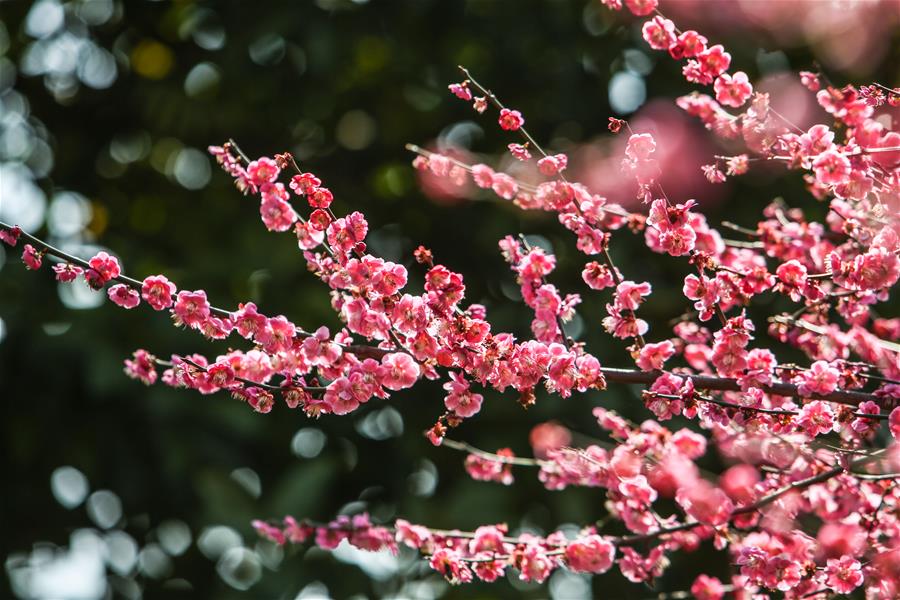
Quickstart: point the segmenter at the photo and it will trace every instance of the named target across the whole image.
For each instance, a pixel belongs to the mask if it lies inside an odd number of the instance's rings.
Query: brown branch
[[[836,390],[828,394],[814,394],[800,395],[797,384],[774,382],[760,387],[764,392],[787,396],[808,398],[853,405],[870,400],[883,405],[885,399],[870,393],[850,390]],[[607,381],[619,383],[651,385],[661,373],[618,368],[604,367],[600,369]],[[691,379],[696,389],[715,391],[740,391],[741,387],[736,379],[708,375],[678,374],[679,376]],[[83,259],[66,253],[23,231],[21,235],[24,239],[43,248],[46,253],[84,268],[90,268],[89,263]],[[368,345],[339,345],[343,350],[359,356],[378,358],[392,352],[403,352],[403,350],[390,350]],[[113,279],[137,289],[141,288],[142,282],[125,275],[121,275]],[[224,317],[230,317],[232,313],[221,308],[211,307],[211,312]],[[882,340],[881,343],[891,350],[900,351],[900,345]],[[816,333],[825,333],[822,329],[798,320]],[[311,337],[310,333],[297,327],[296,334],[301,337]],[[0,221],[0,228],[11,231],[13,227]],[[782,322],[779,317],[771,317],[778,322]]]
[[[20,229],[20,237],[39,248],[45,254],[53,256],[63,261],[80,266],[86,270],[92,268],[87,260],[65,252],[34,236]],[[393,351],[366,345],[348,345],[338,344],[343,350],[362,357],[380,358]],[[122,274],[110,280],[124,284],[138,291],[142,288],[143,282],[128,276]],[[210,312],[220,317],[229,318],[233,316],[233,312],[214,306],[210,306]],[[306,338],[314,335],[296,326],[295,333],[298,337]],[[0,228],[11,232],[15,227],[0,221]],[[172,300],[177,297],[173,293]]]

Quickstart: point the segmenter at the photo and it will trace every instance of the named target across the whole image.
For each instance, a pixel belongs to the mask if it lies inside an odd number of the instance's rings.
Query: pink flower
[[[840,377],[840,373],[837,368],[830,366],[828,362],[820,360],[813,363],[808,370],[802,372],[795,378],[795,382],[798,383],[798,391],[805,396],[815,394],[825,395],[835,391]]]
[[[14,226],[9,229],[0,228],[0,240],[9,245],[14,247],[17,243],[22,231],[19,226]]]
[[[669,339],[662,342],[645,344],[640,353],[636,363],[639,368],[645,371],[651,371],[661,369],[666,360],[675,354],[675,349],[673,344]]]
[[[472,176],[475,183],[478,187],[486,189],[487,188],[491,188],[493,184],[494,170],[488,166],[483,164],[477,164],[472,167]]]
[[[537,164],[539,171],[546,176],[553,176],[564,170],[567,166],[567,156],[564,154],[557,154],[555,155],[547,156],[539,160]]]
[[[822,401],[812,401],[805,405],[802,409],[797,419],[797,425],[803,429],[810,437],[815,437],[821,434],[827,433],[833,430],[835,422],[835,415],[830,405]]]
[[[475,97],[473,104],[473,109],[480,114],[485,112],[488,106],[487,99],[484,97]]]
[[[461,556],[452,550],[444,548],[438,548],[431,556],[429,564],[433,569],[442,575],[452,584],[466,583],[471,582],[473,577],[471,569],[466,562],[461,560]]]
[[[642,29],[642,34],[645,41],[655,50],[667,50],[670,46],[676,42],[675,31],[675,24],[671,21],[660,16],[656,16],[652,19],[645,22]]]
[[[817,157],[813,164],[816,179],[818,183],[824,186],[841,185],[849,180],[851,171],[851,167],[849,159],[842,154],[834,150],[828,150]]]
[[[312,173],[307,172],[292,176],[289,186],[297,195],[305,195],[318,188],[321,184],[321,180]]]
[[[707,46],[707,38],[692,30],[688,30],[679,35],[676,42],[668,48],[670,55],[674,59],[679,60],[683,58],[692,58],[698,56],[706,50]]]
[[[896,440],[900,441],[900,406],[892,410],[890,414],[888,419],[889,429],[892,435]]]
[[[737,108],[743,105],[752,94],[753,88],[749,81],[747,74],[742,71],[738,71],[732,76],[727,73],[723,73],[715,81],[714,87],[717,101],[725,105]]]
[[[157,380],[158,374],[155,369],[155,358],[145,350],[139,349],[133,353],[133,358],[124,360],[125,367],[124,372],[131,378],[140,380],[147,385],[151,385]]]
[[[307,199],[311,208],[322,208],[324,209],[329,207],[333,201],[333,194],[328,188],[318,187],[308,191]]]
[[[286,538],[284,532],[280,528],[260,520],[254,520],[250,523],[254,529],[261,536],[271,541],[280,546],[283,546],[286,542]]]
[[[298,218],[296,213],[292,207],[287,201],[288,195],[282,184],[278,183],[274,185],[266,184],[263,189],[262,200],[260,206],[260,214],[263,222],[269,231],[285,231],[291,228],[293,224]]]
[[[117,259],[104,252],[100,252],[89,260],[89,264],[91,268],[86,271],[84,275],[87,282],[93,289],[98,290],[104,286],[109,281],[117,277],[122,273]]]
[[[285,351],[289,349],[295,334],[296,328],[286,317],[280,315],[269,319],[268,318],[265,324],[256,334],[255,341],[262,346],[265,351],[271,354]]]
[[[394,526],[396,541],[414,549],[420,549],[432,541],[432,535],[428,528],[418,525],[413,524],[403,519],[397,519]]]
[[[720,600],[724,597],[725,589],[723,585],[719,579],[705,575],[699,575],[696,579],[690,589],[696,600]]]
[[[280,170],[276,163],[273,159],[266,157],[262,157],[257,160],[250,162],[247,166],[246,171],[251,183],[257,186],[261,186],[264,184],[274,182],[277,178]]]
[[[346,377],[339,377],[329,384],[324,395],[324,400],[329,409],[333,414],[340,415],[347,414],[355,410],[359,407],[360,403],[353,389],[349,379]]]
[[[627,477],[620,480],[617,487],[618,491],[632,501],[644,506],[648,506],[655,502],[658,497],[656,489],[651,486],[644,475],[636,475],[632,477]]]
[[[850,423],[852,430],[861,435],[867,435],[877,430],[880,422],[874,418],[857,417]],[[872,401],[866,401],[860,403],[857,409],[857,413],[864,414],[876,415],[880,414],[880,406],[876,403]]]
[[[83,269],[79,266],[69,263],[59,263],[53,266],[53,270],[56,274],[56,280],[60,282],[71,282],[75,280],[77,276],[83,273]]]
[[[900,259],[897,254],[882,247],[874,247],[864,254],[856,257],[852,264],[849,283],[862,290],[877,290],[893,286],[900,277]]]
[[[263,414],[270,413],[274,404],[274,397],[270,392],[258,387],[249,387],[244,390],[243,393],[248,404],[257,412]]]
[[[405,353],[391,353],[384,356],[381,361],[382,365],[379,372],[382,385],[391,390],[399,390],[411,387],[416,381],[420,374],[420,369],[418,365],[412,357]]]
[[[682,454],[691,459],[697,459],[705,454],[707,445],[706,438],[699,434],[688,429],[680,429],[672,435],[671,444]]]
[[[40,268],[42,264],[42,259],[43,253],[38,251],[30,244],[25,244],[21,259],[29,270],[36,270]]]
[[[208,384],[217,388],[228,388],[234,383],[235,379],[234,369],[227,363],[222,362],[218,362],[208,367],[206,374]]]
[[[518,191],[518,185],[512,177],[504,173],[495,173],[493,176],[491,189],[499,196],[505,199],[510,200],[514,198]]]
[[[862,571],[861,563],[852,556],[845,555],[838,559],[828,559],[825,571],[826,577],[826,585],[834,591],[840,594],[848,594],[861,585],[864,579]]]
[[[502,551],[504,548],[503,538],[506,533],[505,527],[501,525],[500,527],[494,526],[480,526],[474,533],[474,537],[469,545],[469,550],[473,553],[489,551]]]
[[[266,317],[257,312],[256,305],[252,302],[239,305],[239,310],[231,314],[236,328],[241,336],[248,339],[255,336],[265,325],[267,321]],[[327,339],[327,328],[324,335]]]
[[[686,513],[701,523],[717,526],[728,522],[734,509],[732,501],[724,491],[703,480],[698,480],[693,484],[680,488],[676,496],[676,500],[684,509]]]
[[[784,283],[791,286],[799,288],[803,287],[806,283],[807,279],[807,270],[805,266],[796,259],[792,259],[782,264],[777,268],[776,273],[777,277]]]
[[[473,97],[472,93],[468,86],[467,82],[461,83],[455,83],[448,85],[448,90],[458,98],[465,101],[470,101]]]
[[[472,393],[469,389],[469,383],[462,375],[455,371],[451,371],[450,376],[451,380],[445,383],[443,387],[448,393],[445,399],[445,406],[459,416],[465,418],[470,417],[479,412],[482,404],[483,398],[480,394]]]
[[[627,143],[625,152],[627,157],[635,161],[641,161],[649,159],[650,155],[656,150],[656,142],[652,135],[647,133],[641,134],[635,134],[631,135]]]
[[[632,13],[638,16],[644,16],[653,12],[658,7],[658,0],[625,0],[625,4]]]
[[[177,322],[192,326],[198,325],[210,316],[210,306],[205,292],[201,290],[192,292],[188,291],[182,291],[178,292],[176,301],[172,310]]]
[[[724,51],[724,48],[720,45],[714,45],[697,56],[697,61],[699,62],[701,71],[709,81],[725,72],[730,65],[731,57],[729,53]]]
[[[513,143],[508,144],[508,149],[514,158],[521,161],[525,161],[531,158],[531,155],[526,146],[521,144]]]
[[[173,302],[172,296],[176,293],[176,286],[165,277],[161,275],[145,277],[142,285],[141,294],[144,300],[150,304],[153,309],[159,311],[172,306]]]
[[[524,123],[524,119],[519,111],[505,108],[500,111],[499,122],[501,128],[510,131],[515,131],[520,129]]]
[[[494,460],[473,454],[469,454],[466,459],[464,465],[467,472],[471,478],[480,481],[491,481],[498,482],[504,485],[510,485],[514,482],[514,478],[511,468],[512,465],[502,460]],[[514,453],[508,448],[501,448],[495,453],[498,457],[505,458],[514,458]],[[433,438],[432,440],[433,445],[439,445]],[[433,428],[428,434],[436,433]],[[429,435],[430,439],[435,436]]]
[[[368,231],[368,224],[363,215],[358,211],[349,214],[345,217],[337,219],[327,227],[327,239],[333,250],[348,253],[359,243],[364,241]],[[321,208],[314,212],[324,212]]]
[[[586,264],[582,273],[582,277],[585,283],[593,289],[598,290],[613,286],[615,282],[612,272],[607,266],[594,261]]]
[[[800,71],[800,75],[801,83],[808,89],[813,92],[817,92],[821,86],[818,74],[807,71]]]
[[[548,577],[552,569],[553,565],[551,558],[546,555],[546,551],[540,546],[529,544],[519,556],[520,560],[519,564],[520,574],[519,578],[523,581],[541,583]]]
[[[616,290],[615,303],[618,308],[626,310],[636,310],[643,301],[643,298],[650,295],[651,291],[651,286],[648,282],[636,283],[633,281],[624,281],[617,286]]]
[[[576,572],[597,573],[603,573],[611,568],[615,554],[615,546],[603,537],[596,535],[590,535],[575,540],[566,547],[565,554],[566,563],[571,570]]]
[[[569,429],[553,421],[548,421],[537,425],[533,427],[529,435],[529,442],[532,447],[533,451],[535,457],[541,459],[547,458],[549,452],[567,446],[571,443],[572,437]]]
[[[713,184],[722,183],[726,181],[726,174],[721,170],[717,164],[707,164],[701,166],[701,170],[708,181]]]
[[[124,308],[129,309],[136,307],[140,302],[140,296],[138,292],[132,288],[124,284],[117,284],[110,287],[107,292],[108,296],[112,302]]]
[[[813,126],[805,133],[798,138],[800,152],[804,155],[809,156],[817,155],[833,148],[834,133],[828,126],[821,124]]]
[[[747,464],[737,464],[725,470],[721,475],[719,479],[719,483],[722,488],[735,502],[744,503],[750,503],[755,497],[755,492],[754,487],[760,480],[760,475],[758,470],[754,466]]]

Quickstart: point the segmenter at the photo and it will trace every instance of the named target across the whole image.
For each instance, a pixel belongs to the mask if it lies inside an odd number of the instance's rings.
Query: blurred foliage
[[[580,336],[607,365],[627,366],[625,345],[601,332],[605,294],[586,294],[574,239],[547,214],[524,213],[501,201],[430,201],[420,190],[403,143],[429,144],[462,122],[471,132],[472,152],[497,153],[511,140],[446,93],[463,63],[526,116],[532,133],[556,149],[607,135],[609,77],[625,68],[625,50],[645,52],[633,21],[585,1],[347,2],[116,2],[105,15],[91,1],[66,4],[64,29],[73,32],[114,56],[113,68],[100,53],[91,85],[20,68],[35,53],[35,4],[3,3],[2,93],[6,108],[25,98],[24,121],[51,152],[51,168],[27,153],[6,159],[32,167],[41,194],[54,200],[65,189],[84,195],[91,215],[83,229],[50,238],[77,249],[101,245],[114,251],[135,278],[162,271],[185,289],[204,288],[220,307],[252,299],[268,314],[286,314],[303,327],[338,326],[325,288],[309,275],[290,235],[269,235],[259,223],[255,201],[243,197],[203,153],[206,146],[234,137],[251,156],[289,150],[336,193],[335,212],[362,210],[370,220],[372,251],[407,265],[417,287],[422,270],[410,260],[413,248],[424,242],[441,262],[465,274],[469,301],[485,303],[496,329],[526,334],[531,319],[496,248],[499,237],[520,232],[541,237],[556,251],[561,266],[551,279],[563,292],[582,292]],[[222,393],[207,397],[159,386],[146,388],[122,375],[121,361],[139,346],[161,356],[198,351],[213,356],[237,341],[210,344],[146,309],[66,308],[49,273],[27,273],[12,253],[0,254],[0,380],[3,389],[2,452],[7,461],[2,499],[2,556],[27,553],[41,540],[65,546],[73,530],[94,526],[81,506],[67,511],[49,493],[50,473],[65,464],[84,472],[92,490],[109,489],[121,498],[124,516],[118,524],[142,546],[159,542],[159,525],[173,518],[187,523],[194,541],[209,527],[233,526],[250,549],[257,545],[249,520],[291,514],[323,520],[349,504],[385,520],[399,516],[438,527],[470,528],[496,522],[548,531],[562,524],[586,524],[604,518],[603,492],[596,490],[545,491],[529,471],[519,470],[513,487],[473,482],[464,473],[461,453],[432,447],[419,433],[431,425],[442,408],[440,382],[428,382],[345,417],[326,417],[314,423],[279,406],[270,416],[258,415]],[[117,594],[127,595],[136,576],[146,597],[291,598],[318,581],[336,598],[386,596],[503,597],[652,596],[614,572],[585,583],[557,577],[549,588],[511,582],[452,589],[406,555],[400,573],[380,581],[324,552],[287,550],[282,561],[264,546],[261,576],[247,592],[229,584],[195,543],[160,569],[145,555],[143,574],[111,577]],[[617,387],[564,400],[540,395],[536,406],[524,413],[511,395],[488,394],[482,413],[452,434],[488,450],[506,446],[528,456],[528,431],[550,418],[570,427],[584,444],[599,434],[589,409],[600,402],[638,419],[646,417],[636,389]],[[642,312],[659,338],[671,331],[666,321],[682,313],[681,283],[687,263],[648,254],[640,238],[623,231],[615,236],[613,254],[622,272],[653,282],[655,294]],[[728,185],[728,203],[704,207],[713,224],[724,218],[752,227],[762,207],[777,194],[798,202],[804,192],[797,174],[778,183],[765,174]],[[724,559],[704,547],[695,555],[679,555],[657,586],[669,590],[686,589],[699,571],[728,574]],[[671,98],[690,91],[675,63],[652,56],[646,76],[647,96]],[[727,39],[736,63],[756,77],[764,36]],[[813,56],[797,48],[775,63],[786,69],[808,68]],[[403,586],[419,579],[431,582],[429,588]],[[233,576],[256,580],[253,569]],[[713,455],[705,467],[719,469]]]

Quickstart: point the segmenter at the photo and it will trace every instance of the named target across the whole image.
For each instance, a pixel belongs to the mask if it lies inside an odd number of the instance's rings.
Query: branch
[[[885,399],[870,393],[850,390],[836,390],[828,394],[800,394],[797,385],[783,382],[774,382],[760,387],[764,392],[787,396],[822,400],[855,406],[863,402],[872,401],[880,405],[884,403]],[[600,370],[608,382],[649,385],[653,383],[661,373],[657,371],[651,372],[628,369],[604,367]],[[691,379],[696,389],[715,391],[740,391],[741,387],[736,379],[715,376],[677,373],[678,376]],[[43,249],[46,253],[87,269],[91,268],[87,261],[67,253],[34,236],[22,231],[21,237]],[[368,345],[357,345],[340,345],[343,350],[359,356],[378,358],[392,352],[406,352],[402,350],[390,350]],[[113,280],[126,284],[139,290],[143,286],[141,281],[124,275],[120,275]],[[211,312],[227,318],[232,316],[231,312],[221,308],[211,307]],[[881,340],[882,345],[889,349],[900,352],[900,344]],[[798,320],[805,327],[817,333],[824,334],[824,329]],[[300,328],[296,328],[296,336],[311,338],[312,334]],[[11,231],[14,227],[0,221],[0,228]],[[777,322],[784,322],[783,317],[771,317]]]
[[[44,253],[55,257],[63,261],[77,265],[87,270],[91,268],[89,261],[65,252],[34,236],[20,229],[20,237],[41,249]],[[337,344],[345,351],[363,357],[379,358],[393,351],[367,345],[349,345]],[[140,291],[142,287],[143,282],[120,273],[120,275],[111,279]],[[229,318],[233,316],[233,312],[214,306],[210,306],[210,312],[220,317]],[[298,337],[307,338],[314,335],[297,326],[295,333]],[[15,227],[0,221],[0,229],[12,231]]]

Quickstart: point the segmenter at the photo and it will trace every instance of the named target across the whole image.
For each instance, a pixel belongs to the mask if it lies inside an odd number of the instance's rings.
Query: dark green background
[[[503,202],[434,203],[420,192],[404,142],[429,143],[449,124],[471,119],[484,128],[472,150],[496,154],[511,140],[494,126],[494,116],[479,118],[446,92],[446,85],[459,79],[455,66],[464,63],[508,103],[522,110],[536,139],[582,142],[607,134],[609,76],[622,68],[625,49],[647,50],[631,17],[607,12],[595,1],[409,2],[129,2],[90,33],[103,48],[131,48],[141,40],[155,40],[170,49],[175,63],[162,79],[144,78],[119,64],[119,77],[108,90],[82,89],[60,104],[45,90],[40,77],[19,76],[14,85],[48,131],[56,166],[39,184],[49,194],[62,188],[86,195],[98,216],[89,226],[98,243],[115,251],[133,277],[163,272],[185,289],[203,288],[220,307],[252,299],[269,315],[283,313],[305,328],[337,324],[325,288],[309,274],[291,236],[267,234],[259,221],[256,201],[241,196],[215,165],[208,186],[190,192],[142,159],[123,167],[110,161],[108,147],[116,136],[146,133],[157,149],[167,137],[199,150],[233,136],[251,156],[292,150],[334,190],[336,213],[362,210],[370,220],[371,250],[408,265],[414,290],[420,287],[421,269],[411,263],[411,251],[422,242],[432,249],[438,261],[466,274],[467,300],[486,303],[495,329],[528,334],[529,310],[503,295],[515,282],[496,249],[499,237],[520,232],[544,236],[552,245],[561,265],[551,278],[563,292],[582,292],[583,337],[605,365],[628,366],[623,342],[606,336],[599,324],[608,294],[589,294],[579,276],[584,261],[569,234],[548,214],[524,213]],[[214,344],[172,327],[164,314],[111,307],[73,312],[62,306],[49,270],[29,274],[9,252],[0,277],[0,315],[8,330],[0,345],[3,479],[1,548],[4,557],[43,540],[65,545],[72,529],[91,526],[83,507],[68,511],[53,500],[48,477],[60,465],[73,465],[87,475],[93,489],[111,489],[123,499],[123,526],[140,544],[153,540],[155,526],[170,518],[185,520],[195,537],[211,524],[232,525],[254,545],[250,519],[286,514],[326,520],[345,505],[361,499],[379,519],[402,517],[434,526],[468,528],[495,521],[550,530],[563,523],[589,523],[604,517],[604,494],[598,490],[545,491],[530,471],[518,470],[514,487],[470,481],[462,467],[462,454],[432,447],[420,434],[442,412],[440,382],[427,382],[345,417],[326,417],[315,423],[278,405],[271,415],[258,415],[224,394],[205,396],[159,386],[147,388],[121,374],[122,360],[139,346],[157,354],[221,351],[240,339]],[[336,598],[396,594],[406,580],[436,576],[418,567],[385,582],[372,582],[358,569],[324,554],[288,551],[282,564],[245,593],[231,589],[216,574],[215,565],[192,545],[162,580],[136,576],[148,597],[292,598],[308,583],[321,580]],[[512,396],[487,392],[483,412],[452,434],[488,450],[508,446],[528,456],[528,431],[536,424],[553,418],[585,436],[600,436],[589,409],[602,402],[638,419],[647,418],[636,389],[618,387],[562,400],[539,393],[537,406],[523,413]],[[685,309],[680,289],[687,262],[651,254],[631,233],[619,232],[611,252],[626,276],[652,281],[655,292],[640,314],[651,321],[653,340],[670,335],[665,322]],[[726,218],[752,227],[761,208],[777,194],[821,217],[822,209],[804,195],[798,173],[774,182],[768,175],[726,185],[727,201],[704,208],[713,224]],[[700,571],[726,576],[728,561],[705,545],[697,555],[676,555],[657,589],[685,590]],[[378,125],[372,143],[360,151],[343,148],[335,141],[336,124],[348,110],[365,110]],[[757,78],[760,52],[778,48],[766,35],[745,31],[724,39],[738,67]],[[674,62],[654,52],[647,96],[672,99],[691,90]],[[359,434],[356,424],[387,405],[402,413],[404,435],[378,441]],[[547,597],[549,587],[503,583],[446,590],[446,597]],[[30,3],[13,1],[0,7],[10,38],[8,58],[17,64],[29,40],[21,28]],[[188,98],[182,83],[192,67],[205,60],[216,65],[222,76],[215,88]],[[208,51],[194,43],[185,24],[199,15],[227,32],[224,48]],[[312,460],[291,453],[291,437],[302,427],[319,427],[327,436],[326,448]],[[617,571],[593,580],[594,591],[607,597],[651,597],[652,590],[628,584]],[[411,494],[409,478],[424,459],[436,465],[439,478],[433,496]],[[247,49],[266,35],[284,39],[284,51],[255,63]],[[263,494],[255,500],[228,475],[245,466],[259,473]],[[814,56],[802,48],[788,52],[781,63],[795,70],[809,67]],[[891,53],[865,77],[890,82]],[[761,345],[767,343],[762,316],[774,310],[764,298],[756,315]],[[186,579],[194,591],[178,593],[166,587],[170,579]],[[63,335],[48,335],[45,324],[70,324]],[[719,468],[713,451],[706,467]]]

